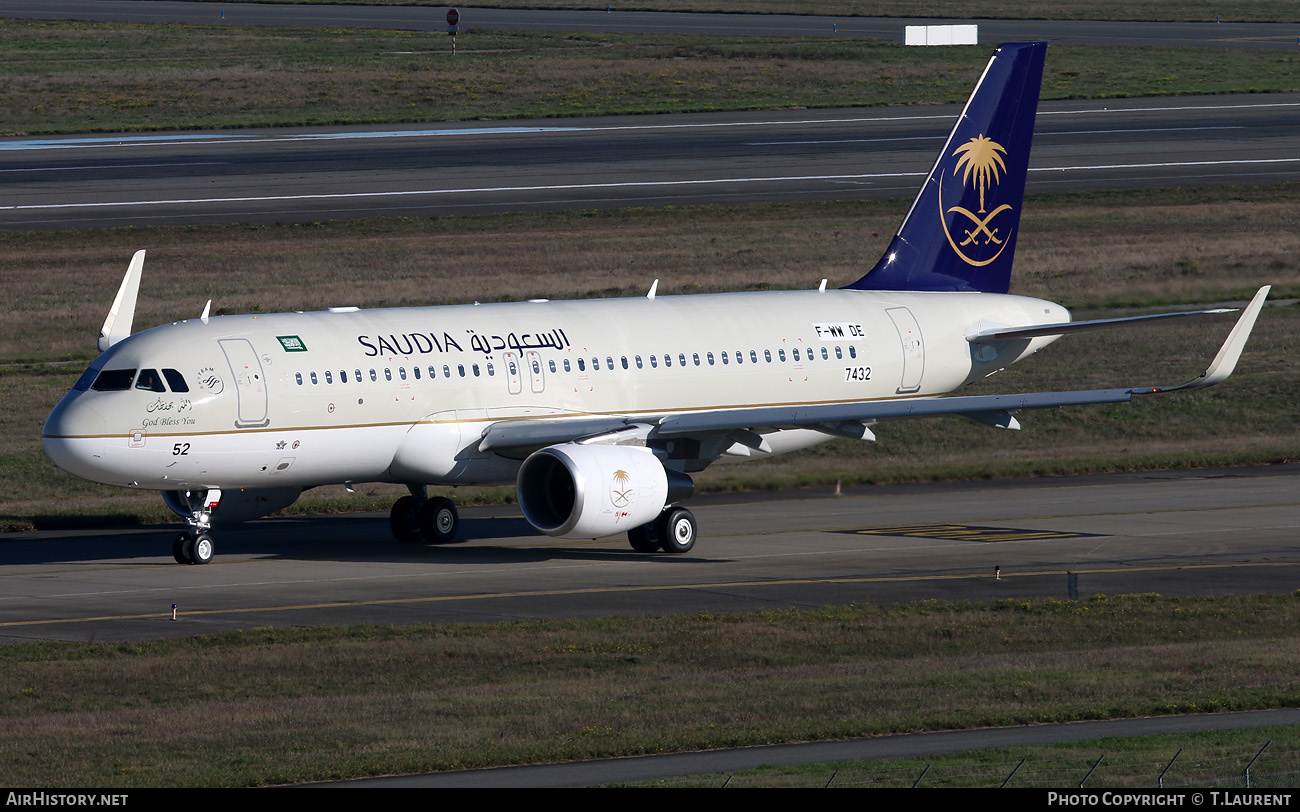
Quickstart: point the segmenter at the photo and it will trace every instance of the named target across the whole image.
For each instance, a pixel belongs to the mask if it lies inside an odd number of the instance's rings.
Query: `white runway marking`
[[[125,201],[81,202],[0,206],[0,211],[17,211],[181,205],[203,205],[256,202],[261,203],[303,200],[331,200],[524,192],[569,191],[573,190],[634,188],[821,181],[835,182],[923,177],[925,172],[869,173],[860,174],[730,178],[520,186],[479,187],[444,189],[402,190],[370,192],[200,198],[186,198]],[[1031,173],[1242,165],[1283,164],[1300,162],[1300,158],[1277,158],[1273,159],[1237,159],[1214,161],[1194,161],[1043,167],[1029,168]]]

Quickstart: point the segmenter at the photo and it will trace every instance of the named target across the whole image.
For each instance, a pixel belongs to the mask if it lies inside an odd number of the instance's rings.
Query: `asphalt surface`
[[[241,221],[287,222],[356,217],[464,214],[512,210],[913,197],[960,109],[946,105],[901,108],[647,116],[446,124],[0,139],[0,174],[6,193],[0,204],[0,231]],[[1038,116],[1028,192],[1230,184],[1247,185],[1300,180],[1295,134],[1300,125],[1300,94],[1042,103]]]
[[[485,9],[459,6],[461,32],[480,28],[607,32],[875,38],[901,43],[905,25],[977,23],[980,42],[1045,41],[1061,44],[1156,45],[1222,48],[1297,48],[1300,25],[1288,23],[1166,23],[1083,21],[927,19],[694,13]],[[270,4],[173,2],[161,0],[0,0],[0,16],[34,19],[78,19],[100,21],[205,23],[209,24],[368,27],[426,31],[446,31],[446,7],[274,5]]]
[[[1300,466],[869,488],[835,498],[822,492],[692,499],[702,536],[692,553],[680,556],[635,554],[624,540],[578,541],[538,536],[511,507],[466,509],[461,543],[438,547],[404,546],[390,539],[386,514],[274,519],[217,531],[217,560],[208,566],[175,565],[169,547],[178,528],[54,531],[0,535],[0,641],[174,638],[268,625],[443,622],[739,610],[927,599],[986,599],[1071,595],[1071,572],[1079,596],[1154,591],[1167,594],[1290,592],[1300,578]]]

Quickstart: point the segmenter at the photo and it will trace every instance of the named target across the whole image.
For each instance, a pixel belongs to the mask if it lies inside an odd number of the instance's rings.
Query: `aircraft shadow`
[[[390,535],[387,516],[373,514],[272,518],[214,530],[217,564],[224,558],[254,556],[292,560],[365,560],[383,562],[480,564],[563,560],[588,561],[650,557],[657,560],[688,561],[693,557],[635,553],[616,537],[596,548],[583,540],[553,539],[539,533],[521,517],[462,518],[460,541],[444,545],[399,543]],[[178,525],[162,526],[60,530],[0,539],[0,567],[23,565],[83,565],[99,567],[110,563],[137,566],[177,566],[170,556],[172,541],[182,528]],[[516,544],[494,545],[485,542],[510,539]]]

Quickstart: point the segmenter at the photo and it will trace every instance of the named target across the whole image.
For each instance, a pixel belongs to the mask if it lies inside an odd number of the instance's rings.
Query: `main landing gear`
[[[688,509],[670,505],[653,521],[632,529],[628,533],[629,543],[636,552],[651,553],[659,551],[676,554],[685,553],[692,549],[698,536],[698,527],[693,513]]]
[[[215,547],[211,532],[211,516],[221,500],[221,491],[217,489],[210,489],[196,494],[186,491],[183,495],[187,501],[191,516],[186,518],[187,530],[179,534],[173,541],[172,551],[174,559],[180,564],[206,564],[211,562],[215,553]]]
[[[459,530],[459,516],[456,506],[446,497],[428,498],[423,486],[407,486],[411,491],[411,495],[398,498],[390,511],[390,530],[397,540],[406,543],[417,543],[423,541],[433,544],[443,544],[455,541]]]

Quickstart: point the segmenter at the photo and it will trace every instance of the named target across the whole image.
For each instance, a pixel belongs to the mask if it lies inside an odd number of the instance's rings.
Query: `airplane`
[[[212,526],[266,515],[291,504],[307,489],[332,483],[397,482],[410,491],[391,506],[390,532],[402,542],[445,543],[457,539],[460,521],[455,504],[428,488],[514,481],[523,515],[536,530],[559,538],[601,538],[625,534],[634,551],[682,554],[694,548],[699,530],[693,513],[680,505],[694,490],[692,475],[712,464],[772,457],[842,436],[872,442],[876,424],[897,419],[956,414],[998,428],[1017,429],[1020,410],[1129,401],[1134,395],[1171,393],[1216,385],[1232,373],[1269,291],[1260,287],[1206,371],[1182,385],[963,397],[952,393],[1039,351],[1062,335],[1120,324],[1230,312],[1218,309],[1074,322],[1066,308],[1049,301],[1008,294],[1046,47],[1045,43],[1013,43],[997,47],[887,251],[863,277],[837,290],[773,291],[657,297],[657,279],[645,297],[379,309],[336,306],[320,312],[210,316],[210,300],[200,316],[131,334],[144,250],[133,257],[98,340],[101,353],[53,410],[43,428],[42,446],[55,465],[82,478],[123,487],[157,490],[186,524],[171,549],[178,563],[207,564],[215,554]]]

